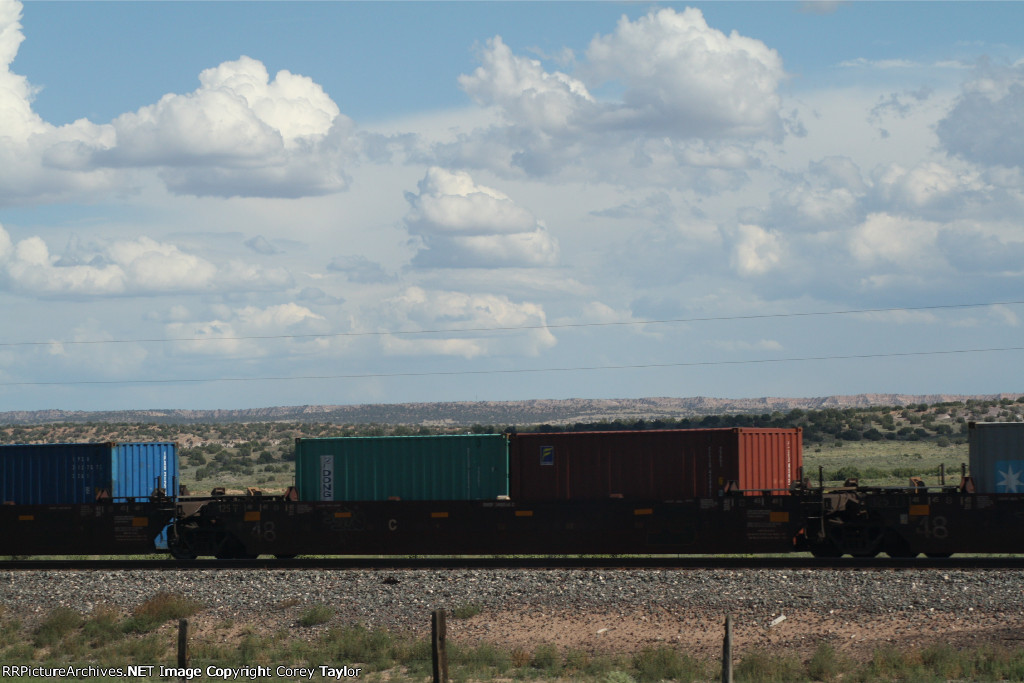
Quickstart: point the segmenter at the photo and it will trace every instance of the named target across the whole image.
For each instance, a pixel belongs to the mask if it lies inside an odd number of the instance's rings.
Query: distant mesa
[[[195,424],[278,422],[453,426],[481,424],[508,425],[558,424],[622,420],[650,420],[724,414],[786,412],[794,409],[811,410],[930,404],[974,400],[1015,400],[1024,394],[1002,393],[982,395],[931,394],[927,395],[892,394],[865,394],[808,398],[790,398],[770,397],[739,399],[701,397],[679,398],[658,397],[634,399],[543,399],[536,400],[342,405],[312,405],[233,410],[154,409],[115,411],[13,411],[0,413],[0,425],[97,422],[122,423]]]

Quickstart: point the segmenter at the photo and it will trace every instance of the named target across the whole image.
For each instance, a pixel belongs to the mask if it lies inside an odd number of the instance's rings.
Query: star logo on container
[[[1024,492],[1024,480],[1021,479],[1024,472],[1021,461],[997,462],[997,473],[1000,478],[996,485],[997,492],[1014,493]],[[1014,470],[1014,465],[1017,465],[1018,469]]]

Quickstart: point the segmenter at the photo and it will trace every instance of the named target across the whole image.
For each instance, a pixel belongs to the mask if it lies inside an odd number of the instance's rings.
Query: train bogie
[[[854,490],[824,492],[811,498],[806,513],[806,548],[816,555],[824,557],[846,555],[869,557],[884,553],[891,557],[906,558],[919,556],[947,557],[955,553],[1016,553],[1024,550],[1024,495],[991,495],[967,493],[957,489],[910,493],[905,490]]]

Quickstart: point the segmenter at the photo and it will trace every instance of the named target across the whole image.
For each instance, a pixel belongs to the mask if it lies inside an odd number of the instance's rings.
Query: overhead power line
[[[998,348],[986,348],[864,354],[757,359],[621,365],[562,367],[516,369],[501,369],[348,374],[330,375],[243,377],[161,379],[155,380],[101,380],[8,382],[0,383],[0,387],[31,386],[118,385],[276,381],[361,379],[382,378],[516,374],[660,368],[673,368],[823,361],[930,356],[978,353],[1024,351],[1024,347],[1002,347]]]
[[[70,340],[0,342],[0,347],[15,347],[61,345],[93,345],[108,344],[206,342],[356,337],[495,332],[623,326],[634,326],[725,321],[849,315],[858,314],[904,312],[975,308],[995,306],[1022,305],[1024,301],[1003,301],[996,302],[936,305],[931,306],[858,309],[833,311],[698,317],[686,318],[580,323],[546,324],[514,326],[446,328],[419,330],[372,331],[295,334],[205,337]]]

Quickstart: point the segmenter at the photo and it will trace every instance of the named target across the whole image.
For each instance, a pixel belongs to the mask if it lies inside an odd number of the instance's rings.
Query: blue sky
[[[633,15],[655,7],[699,7],[709,24],[727,33],[736,30],[781,51],[793,79],[784,86],[797,90],[836,80],[842,63],[859,59],[972,60],[981,55],[1018,57],[1020,9],[1013,3],[941,2],[919,9],[914,2],[851,3],[827,12],[807,11],[802,4],[763,2],[671,3],[509,2],[390,3],[362,2],[190,2],[29,2],[24,10],[25,22],[33,28],[13,65],[16,72],[35,75],[32,83],[42,87],[34,108],[51,123],[60,124],[85,116],[102,121],[153,102],[168,91],[185,92],[195,87],[198,71],[242,54],[257,55],[272,73],[283,68],[312,77],[343,103],[346,115],[361,121],[468,104],[452,75],[476,68],[472,46],[496,34],[518,49],[536,48],[553,55],[566,47],[581,52],[595,35],[608,32],[623,14]],[[77,43],[84,52],[69,60],[68,47]],[[924,18],[928,30],[915,30]]]
[[[1024,136],[1019,121],[1024,101],[1024,4],[1007,2],[709,3],[337,3],[333,2],[69,3],[0,1],[0,303],[8,319],[0,338],[0,410],[254,407],[293,404],[659,396],[809,396],[856,393],[988,393],[1020,391],[1019,352],[1022,342],[1020,319],[1024,297]]]

